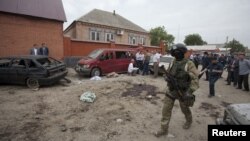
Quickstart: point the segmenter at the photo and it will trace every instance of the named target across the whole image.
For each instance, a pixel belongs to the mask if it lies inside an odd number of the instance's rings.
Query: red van
[[[80,60],[79,61],[76,66],[75,69],[78,74],[83,75],[94,76],[98,76],[106,74],[113,72],[120,73],[127,72],[128,66],[135,53],[136,50],[132,49],[98,49],[93,51],[88,55],[88,56]]]

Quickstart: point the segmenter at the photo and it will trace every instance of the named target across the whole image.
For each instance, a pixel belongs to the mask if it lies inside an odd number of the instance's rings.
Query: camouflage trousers
[[[168,131],[170,121],[173,107],[174,105],[175,100],[172,99],[167,96],[166,96],[164,100],[164,103],[162,111],[161,128],[164,131]],[[190,122],[191,124],[192,120],[192,114],[190,108],[183,103],[183,102],[179,100],[179,102],[181,110],[185,116],[186,120],[186,122]]]

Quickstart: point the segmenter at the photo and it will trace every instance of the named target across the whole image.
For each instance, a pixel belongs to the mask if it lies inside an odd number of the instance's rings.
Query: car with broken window
[[[232,104],[228,105],[224,111],[224,114],[222,118],[217,118],[216,120],[216,124],[219,125],[250,125],[250,103],[242,103],[238,104]]]
[[[112,49],[102,48],[93,51],[87,56],[78,61],[77,65],[75,66],[75,70],[78,74],[88,76],[92,76],[90,77],[104,75],[112,72],[121,73],[127,72],[128,68],[128,66],[135,53],[135,50],[133,49]]]
[[[68,72],[64,63],[60,61],[50,57],[37,55],[38,56],[29,55],[27,56],[18,56],[4,57],[0,58],[0,83],[5,84],[25,84],[30,88],[39,88],[39,86],[46,85],[51,85],[55,83],[61,79],[64,79]]]

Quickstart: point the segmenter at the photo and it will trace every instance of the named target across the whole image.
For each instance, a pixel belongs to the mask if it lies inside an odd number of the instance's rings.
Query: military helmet
[[[187,47],[183,44],[179,43],[174,45],[173,45],[170,51],[172,56],[176,56],[176,54],[180,53],[185,54],[187,51]]]

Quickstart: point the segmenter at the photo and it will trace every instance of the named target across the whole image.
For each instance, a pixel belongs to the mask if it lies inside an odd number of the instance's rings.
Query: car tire
[[[91,77],[98,76],[102,75],[101,74],[101,72],[99,68],[93,68],[91,72]]]
[[[35,78],[28,78],[26,82],[27,86],[28,87],[32,89],[38,89],[40,86],[39,81]]]

